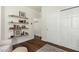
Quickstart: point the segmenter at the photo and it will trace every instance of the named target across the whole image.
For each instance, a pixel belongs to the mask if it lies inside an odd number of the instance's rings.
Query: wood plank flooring
[[[79,52],[77,51],[63,46],[57,45],[53,43],[47,42],[41,40],[41,37],[35,36],[34,39],[32,39],[30,40],[19,44],[13,45],[13,49],[15,49],[17,47],[23,46],[27,48],[29,52],[35,52],[36,51],[46,44],[48,44],[52,46],[56,47],[60,49],[63,49],[64,51],[71,52]],[[60,51],[59,50],[59,52],[60,52]]]
[[[18,44],[14,45],[13,48],[14,49],[17,47],[23,46],[27,48],[29,52],[34,52],[38,50],[40,48],[46,44],[46,43],[42,41],[40,37],[35,36],[35,38],[31,40]]]

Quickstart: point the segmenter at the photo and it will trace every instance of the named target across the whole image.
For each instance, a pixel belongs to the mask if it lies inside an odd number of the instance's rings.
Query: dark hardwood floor
[[[67,52],[79,52],[77,51],[63,46],[57,45],[53,43],[47,42],[41,40],[41,37],[35,36],[34,39],[32,39],[30,40],[19,44],[13,45],[13,49],[15,49],[17,47],[23,46],[27,48],[29,52],[35,52],[36,51],[46,44],[47,44],[51,45],[60,49],[62,49]]]
[[[29,52],[34,52],[38,50],[40,48],[46,44],[46,43],[41,40],[41,37],[35,36],[35,38],[25,42],[19,44],[13,45],[13,49],[15,49],[17,47],[23,46],[27,48]]]

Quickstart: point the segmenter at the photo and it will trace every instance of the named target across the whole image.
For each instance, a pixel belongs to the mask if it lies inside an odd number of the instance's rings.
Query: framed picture
[[[22,17],[26,17],[26,16],[25,12],[19,11],[19,16]]]
[[[18,25],[14,25],[14,36],[21,36],[21,27]]]
[[[15,38],[16,37],[21,36],[21,30],[15,30],[14,33]]]

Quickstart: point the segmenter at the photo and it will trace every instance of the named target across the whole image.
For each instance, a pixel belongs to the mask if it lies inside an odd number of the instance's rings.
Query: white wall
[[[30,24],[30,25],[28,25],[30,29],[29,30],[30,36],[29,34],[29,39],[30,39],[34,38],[33,25],[31,25],[32,22],[33,24],[33,19],[37,17],[38,17],[38,13],[34,10],[28,7],[18,6],[4,6],[3,8],[3,12],[4,16],[2,18],[6,19],[4,21],[4,25],[6,25],[2,27],[5,27],[4,33],[5,32],[3,36],[5,37],[3,38],[7,40],[9,37],[10,31],[9,30],[10,24],[9,23],[12,19],[16,21],[17,21],[17,19],[8,17],[8,15],[18,15],[20,10],[21,11],[22,11],[26,13],[26,17],[30,18],[28,20]],[[21,37],[21,39],[22,39],[22,38]],[[26,38],[25,37],[25,39],[26,39]],[[28,39],[27,38],[27,40],[28,40]]]
[[[4,11],[5,9],[2,5],[1,7],[1,40],[4,40],[5,38],[5,16],[4,18],[5,12]]]
[[[61,7],[54,6],[52,7],[42,7],[42,26],[43,24],[42,28],[42,32],[43,40],[46,41],[57,44],[63,46],[76,50],[78,50],[79,52],[79,13],[78,15],[79,11],[79,8],[77,8],[70,10],[61,12],[59,11],[65,8],[69,8],[67,6]]]

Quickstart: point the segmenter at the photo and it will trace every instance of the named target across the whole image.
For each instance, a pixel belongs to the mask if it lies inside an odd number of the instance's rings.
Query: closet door
[[[73,13],[72,16],[72,41],[71,39],[72,43],[72,48],[74,48],[74,49],[79,51],[79,7],[72,10]]]
[[[71,10],[66,10],[68,11],[64,11],[60,12],[60,17],[59,21],[60,19],[59,24],[60,22],[59,26],[60,24],[60,44],[66,47],[69,47],[70,49],[71,45],[71,26],[72,14]]]

